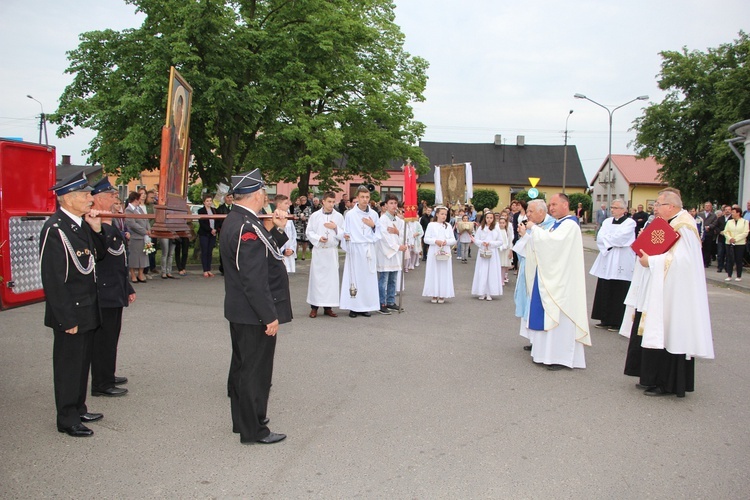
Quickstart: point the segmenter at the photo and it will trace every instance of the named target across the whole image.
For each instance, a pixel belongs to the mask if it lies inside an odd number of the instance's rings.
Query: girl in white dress
[[[422,295],[430,297],[432,303],[444,303],[445,298],[455,297],[453,282],[452,271],[451,247],[457,243],[452,228],[446,221],[447,211],[446,207],[436,207],[434,220],[428,224],[423,240],[429,247],[426,264],[425,281]]]
[[[478,255],[476,261],[474,277],[472,285],[472,295],[478,295],[478,300],[492,300],[493,295],[497,296],[502,295],[502,286],[500,270],[500,257],[498,253],[508,249],[507,245],[503,245],[502,233],[496,225],[494,213],[488,212],[483,219],[473,238],[473,242],[478,248]]]
[[[511,251],[512,243],[512,229],[510,232],[507,218],[501,216],[498,220],[498,228],[502,236],[504,250],[499,250],[501,270],[501,275],[504,283],[508,283],[508,271],[512,264],[512,249]]]

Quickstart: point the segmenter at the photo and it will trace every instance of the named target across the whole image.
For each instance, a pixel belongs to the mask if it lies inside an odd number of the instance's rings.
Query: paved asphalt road
[[[593,347],[586,349],[586,370],[551,372],[532,363],[520,337],[512,299],[514,276],[502,299],[485,303],[469,296],[474,260],[467,265],[453,261],[457,296],[444,305],[433,305],[421,297],[424,267],[407,275],[403,315],[308,319],[305,301],[309,262],[300,261],[291,281],[296,320],[280,330],[270,409],[271,429],[290,436],[277,446],[242,445],[232,432],[226,386],[230,347],[227,322],[223,319],[223,279],[204,279],[197,272],[179,281],[157,279],[138,286],[138,301],[126,311],[118,373],[130,378],[130,394],[121,398],[89,398],[89,410],[105,413],[92,438],[75,439],[56,432],[51,370],[52,333],[43,324],[43,304],[0,312],[0,489],[0,498],[622,498],[747,498],[750,494],[750,396],[749,294],[735,288],[708,287],[717,360],[696,362],[696,391],[683,399],[645,397],[634,387],[635,379],[622,375],[627,339],[592,328]],[[587,279],[590,308],[596,280]],[[596,254],[586,251],[587,270]],[[593,248],[593,240],[586,235],[586,247]]]

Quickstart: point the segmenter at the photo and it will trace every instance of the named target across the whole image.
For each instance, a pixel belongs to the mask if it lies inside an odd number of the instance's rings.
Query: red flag
[[[416,173],[411,161],[407,159],[407,163],[403,166],[404,178],[403,196],[404,212],[404,221],[414,221],[418,220],[417,207],[417,192]]]

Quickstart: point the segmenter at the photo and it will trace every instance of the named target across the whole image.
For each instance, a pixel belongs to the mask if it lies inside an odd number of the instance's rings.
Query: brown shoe
[[[327,316],[335,318],[339,316],[338,315],[330,309],[326,309],[328,310],[324,310],[324,314]]]
[[[317,309],[311,309],[310,314],[309,312],[309,317],[312,318],[316,318],[317,316]]]

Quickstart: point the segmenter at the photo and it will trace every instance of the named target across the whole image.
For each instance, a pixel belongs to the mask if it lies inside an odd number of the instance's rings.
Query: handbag
[[[480,257],[485,258],[491,258],[492,256],[492,250],[488,249],[481,249],[479,253]]]
[[[435,255],[436,260],[441,261],[445,261],[450,259],[451,257],[450,253],[446,250],[447,246],[442,246],[444,247],[439,247],[438,250]]]

